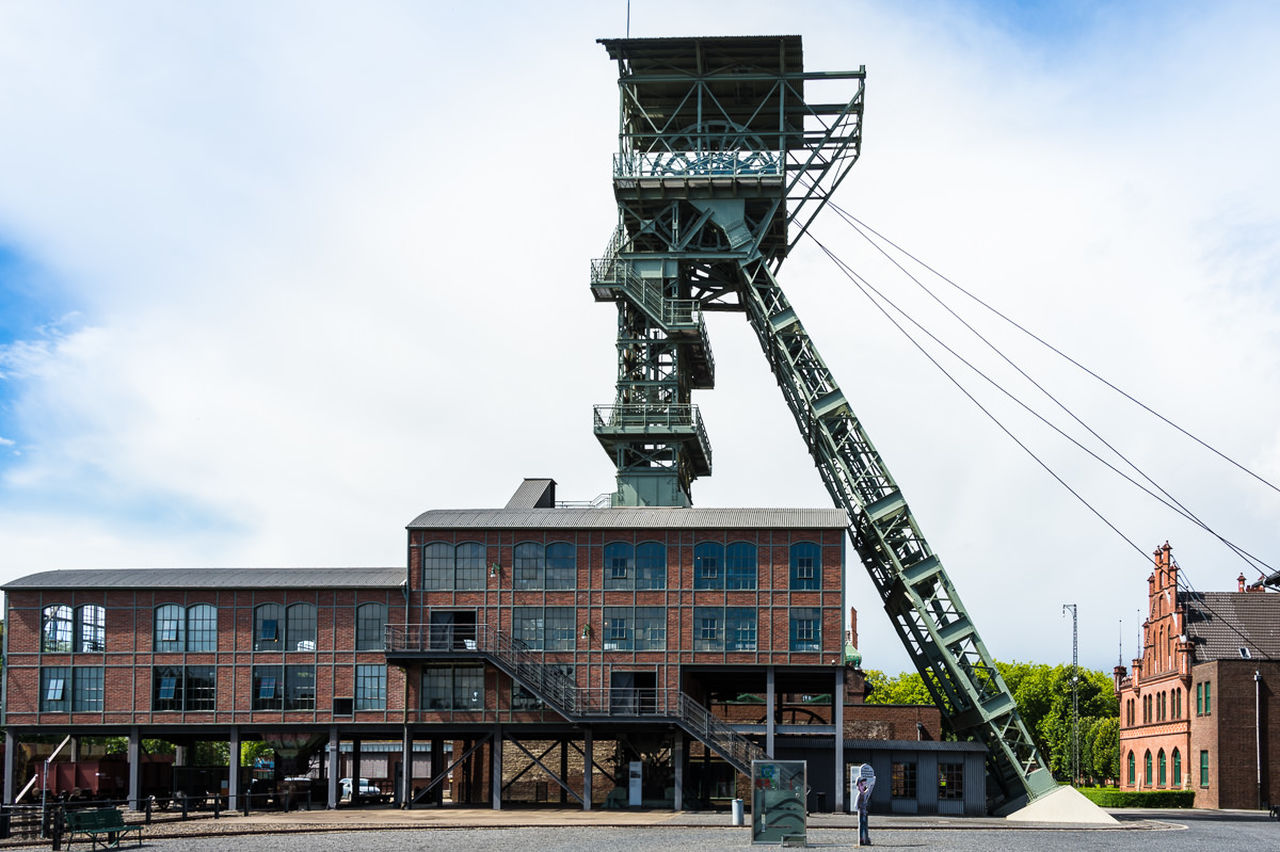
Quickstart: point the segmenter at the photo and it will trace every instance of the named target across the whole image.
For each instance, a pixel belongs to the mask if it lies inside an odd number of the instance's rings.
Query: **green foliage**
[[[1018,706],[1022,720],[1055,774],[1062,778],[1070,777],[1073,740],[1072,711],[1072,667],[1068,664],[1051,665],[1020,662],[997,662],[996,666]],[[1078,695],[1080,776],[1097,780],[1113,780],[1119,778],[1118,705],[1111,675],[1104,672],[1079,668],[1076,686]],[[911,671],[890,677],[877,670],[866,670],[865,675],[871,691],[867,699],[868,704],[932,704],[933,700],[920,674]]]
[[[1134,791],[1124,791],[1108,788],[1078,787],[1079,792],[1099,806],[1110,808],[1193,808],[1194,798],[1194,791],[1176,790]]]
[[[256,759],[260,757],[266,759],[274,759],[274,750],[264,742],[260,741],[243,741],[241,745],[240,766],[253,766]]]

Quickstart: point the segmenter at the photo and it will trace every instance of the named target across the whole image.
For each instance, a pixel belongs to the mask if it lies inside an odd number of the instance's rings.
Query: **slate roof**
[[[189,569],[77,569],[40,572],[16,579],[0,587],[6,590],[101,588],[126,589],[172,589],[195,588],[205,589],[334,588],[346,589],[367,588],[395,589],[406,583],[406,569],[402,567],[388,568],[346,567],[342,568],[211,568]]]
[[[408,525],[408,529],[444,529],[448,528],[489,529],[580,528],[611,529],[788,528],[813,529],[847,527],[848,519],[844,511],[837,509],[771,508],[617,507],[612,508],[500,509],[452,509],[430,510],[417,517]]]
[[[1257,592],[1181,592],[1180,597],[1186,606],[1188,635],[1192,642],[1195,663],[1224,659],[1242,659],[1240,648],[1247,648],[1251,659],[1280,659],[1280,594]]]

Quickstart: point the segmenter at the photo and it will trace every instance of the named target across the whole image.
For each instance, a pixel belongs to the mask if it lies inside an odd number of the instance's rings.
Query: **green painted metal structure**
[[[745,312],[831,496],[851,516],[850,537],[899,635],[955,732],[981,740],[988,747],[989,790],[998,813],[1053,790],[1054,782],[1017,712],[1016,705],[938,557],[931,551],[899,489],[778,283],[777,270],[859,156],[865,71],[805,72],[800,36],[600,39],[620,71],[620,146],[613,163],[618,222],[604,258],[592,263],[591,288],[597,300],[616,302],[618,314],[618,378],[615,405],[596,407],[595,433],[618,467],[614,505],[690,506],[692,480],[711,473],[711,448],[691,392],[714,384],[714,363],[702,314],[716,310]]]

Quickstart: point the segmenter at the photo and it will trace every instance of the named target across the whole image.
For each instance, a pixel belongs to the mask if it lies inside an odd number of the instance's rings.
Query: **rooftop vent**
[[[1247,647],[1240,647],[1239,650],[1240,657],[1243,659],[1251,659],[1251,653]]]

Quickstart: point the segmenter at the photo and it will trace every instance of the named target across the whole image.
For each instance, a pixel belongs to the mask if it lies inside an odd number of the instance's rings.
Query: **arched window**
[[[187,622],[187,650],[194,652],[209,652],[217,650],[217,612],[216,607],[210,604],[196,604],[189,607],[186,612]]]
[[[546,549],[546,573],[545,588],[550,589],[577,589],[576,547],[572,544],[567,542],[555,542],[548,545]]]
[[[629,542],[612,542],[604,546],[604,589],[634,589],[634,548]]]
[[[72,651],[73,643],[74,624],[73,620],[74,614],[72,608],[67,605],[55,605],[44,608],[42,613],[41,648],[43,652],[65,653]]]
[[[522,542],[515,545],[513,552],[513,588],[527,590],[544,589],[546,548],[541,542]]]
[[[254,625],[254,651],[281,651],[284,645],[283,607],[279,604],[270,603],[260,605],[255,608]]]
[[[1158,770],[1158,786],[1164,788],[1167,784],[1167,776],[1166,755],[1163,749],[1160,749],[1157,756]]]
[[[168,604],[157,607],[155,611],[154,634],[154,649],[157,653],[178,652],[185,650],[185,612],[183,607],[177,604]]]
[[[1152,754],[1148,749],[1144,755],[1144,783],[1147,788],[1152,787]]]
[[[465,542],[457,545],[455,559],[455,569],[454,588],[461,590],[477,590],[485,588],[486,582],[485,550],[482,544],[475,542]]]
[[[356,650],[382,650],[384,646],[384,639],[386,616],[386,605],[378,602],[370,602],[359,605],[356,612]]]
[[[742,541],[729,544],[726,550],[725,566],[726,588],[730,590],[755,590],[757,586],[758,567],[757,562],[757,549],[754,543]]]
[[[422,569],[423,573],[422,586],[423,590],[442,590],[452,588],[453,580],[454,554],[454,545],[444,542],[431,542],[422,547]]]
[[[1181,788],[1182,784],[1182,771],[1180,750],[1175,747],[1172,752],[1172,765],[1171,786],[1175,788]]]
[[[791,545],[790,552],[790,590],[821,590],[821,548],[813,542],[798,542]]]
[[[725,584],[725,549],[722,544],[715,542],[701,542],[694,547],[694,578],[693,589],[698,590],[724,589]]]
[[[285,650],[312,651],[316,650],[317,627],[317,613],[315,604],[310,603],[295,603],[288,606],[286,620]]]
[[[100,653],[105,651],[105,609],[101,605],[81,605],[77,610],[76,627],[77,633],[75,647],[78,652],[93,653]]]
[[[660,542],[645,542],[638,545],[636,549],[636,589],[658,590],[666,588],[667,563],[666,558],[666,545]]]
[[[1135,755],[1133,751],[1129,751],[1127,760],[1128,778],[1128,783],[1130,786],[1134,786],[1136,782],[1135,759]]]

